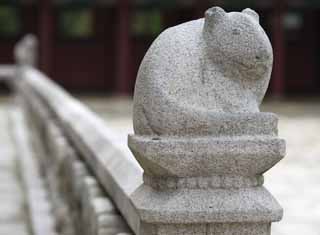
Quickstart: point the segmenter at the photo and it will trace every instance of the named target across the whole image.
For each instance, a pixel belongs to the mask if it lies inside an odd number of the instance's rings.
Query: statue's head
[[[227,60],[235,65],[241,70],[249,73],[251,78],[257,78],[264,73],[271,73],[273,58],[272,48],[268,37],[259,23],[259,15],[253,10],[247,8],[241,12],[234,12],[226,13],[221,7],[213,7],[206,11],[205,16],[204,37],[208,52],[210,54],[214,57],[218,55],[223,60]]]

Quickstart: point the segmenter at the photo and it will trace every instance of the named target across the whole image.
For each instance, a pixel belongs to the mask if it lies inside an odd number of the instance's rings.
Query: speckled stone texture
[[[251,113],[259,112],[259,106],[267,88],[271,72],[273,58],[271,45],[267,36],[259,24],[258,16],[254,11],[247,9],[242,12],[225,13],[221,8],[215,7],[208,10],[204,19],[189,22],[167,29],[157,38],[148,51],[141,64],[136,82],[134,98],[134,128],[136,134],[179,135],[181,131],[194,134],[216,134],[217,130],[213,127],[219,118],[226,122],[233,117],[226,117],[226,114]]]
[[[135,89],[133,118],[135,135],[130,135],[128,141],[129,147],[144,170],[144,184],[135,191],[131,198],[141,220],[140,227],[140,234],[157,235],[200,234],[225,235],[229,234],[246,235],[265,235],[270,234],[271,223],[282,219],[282,208],[263,186],[263,174],[285,156],[285,142],[277,137],[277,128],[278,120],[275,114],[259,112],[259,107],[269,82],[273,61],[272,48],[268,38],[259,24],[259,15],[249,8],[239,12],[227,13],[219,7],[214,7],[206,11],[205,18],[183,24],[166,30],[154,42],[147,53],[140,67]]]

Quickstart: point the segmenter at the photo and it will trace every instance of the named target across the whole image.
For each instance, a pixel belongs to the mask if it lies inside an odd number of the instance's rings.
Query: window
[[[94,23],[94,18],[92,10],[89,8],[75,8],[73,9],[62,9],[59,14],[58,19],[59,35],[64,39],[89,39],[93,37],[94,35],[94,27],[93,29]]]
[[[13,38],[19,36],[19,35],[21,31],[21,21],[19,13],[17,7],[2,5],[0,5],[0,37],[5,38]]]
[[[162,23],[162,19],[160,11],[155,9],[152,9],[148,10],[139,10],[134,13],[132,23],[132,32],[134,36],[153,36],[157,35],[162,31],[163,27]]]

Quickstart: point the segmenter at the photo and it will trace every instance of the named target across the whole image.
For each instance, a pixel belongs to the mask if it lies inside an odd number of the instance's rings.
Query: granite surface
[[[219,118],[227,121],[230,114],[246,113],[250,116],[259,111],[259,106],[263,98],[269,82],[273,59],[272,48],[268,38],[259,23],[258,16],[253,10],[247,9],[241,12],[233,12],[227,13],[219,7],[214,7],[206,11],[205,18],[185,23],[165,30],[153,43],[142,61],[137,78],[134,96],[134,114],[133,118],[135,133],[141,135],[147,134],[162,135],[177,135],[186,133],[195,135],[200,134],[216,135],[218,131],[215,126]],[[255,121],[249,120],[253,125]],[[257,123],[258,128],[262,123]]]
[[[259,15],[249,8],[239,12],[227,13],[219,7],[214,7],[206,11],[205,18],[189,22],[167,29],[153,43],[142,61],[137,78],[134,95],[133,121],[134,135],[129,135],[128,146],[144,170],[144,184],[135,191],[131,198],[141,220],[139,234],[213,234],[217,235],[228,234],[240,234],[253,235],[270,234],[271,223],[282,219],[283,210],[273,197],[263,186],[263,174],[283,158],[285,154],[285,142],[277,137],[277,117],[273,114],[261,113],[259,109],[270,79],[273,59],[272,48],[268,38],[259,23]]]

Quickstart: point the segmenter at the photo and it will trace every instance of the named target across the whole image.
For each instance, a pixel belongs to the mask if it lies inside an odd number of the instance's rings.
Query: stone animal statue
[[[137,78],[134,97],[134,129],[136,134],[143,135],[169,136],[195,134],[217,134],[219,128],[224,124],[219,121],[229,122],[235,114],[243,114],[248,119],[252,115],[259,113],[259,106],[265,94],[270,78],[273,61],[272,47],[266,34],[259,23],[259,15],[251,9],[246,9],[241,12],[234,12],[226,13],[222,8],[214,7],[206,11],[204,18],[189,22],[167,29],[155,40],[145,56],[140,67]]]

